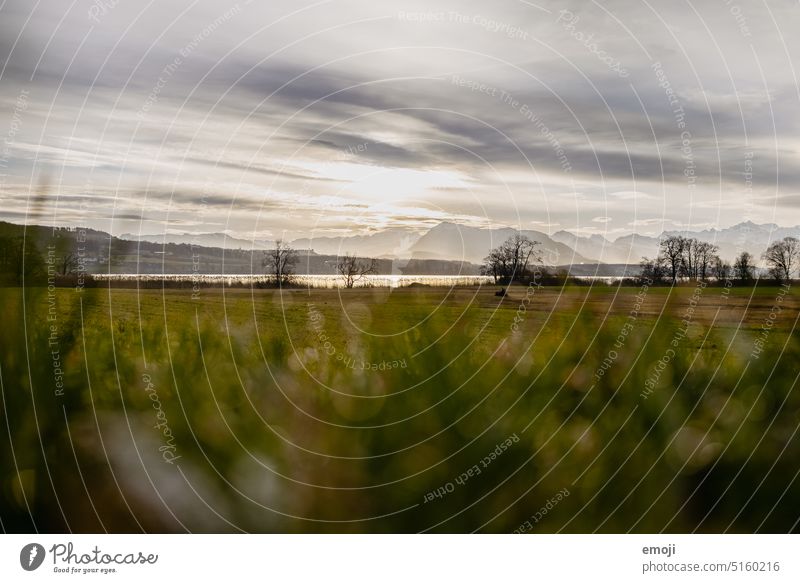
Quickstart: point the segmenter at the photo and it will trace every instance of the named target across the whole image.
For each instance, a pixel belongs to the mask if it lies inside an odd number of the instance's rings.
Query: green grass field
[[[429,288],[330,290],[201,290],[194,299],[190,290],[70,289],[0,289],[3,330],[0,341],[4,441],[0,458],[0,515],[5,531],[225,531],[292,532],[594,532],[740,532],[797,530],[800,401],[796,388],[799,349],[797,293],[776,287],[750,288],[518,288],[501,300],[491,288]]]

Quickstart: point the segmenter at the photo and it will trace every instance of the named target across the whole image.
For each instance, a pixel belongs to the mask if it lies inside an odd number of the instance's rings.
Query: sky
[[[798,80],[800,5],[789,1],[716,0],[663,2],[640,0],[532,2],[521,0],[479,1],[257,1],[5,0],[0,7],[0,219],[15,222],[93,227],[118,234],[132,233],[225,232],[238,237],[266,239],[368,234],[398,228],[423,231],[445,220],[465,225],[603,234],[611,239],[634,232],[655,235],[667,230],[722,228],[747,220],[790,226],[800,223],[800,88]]]

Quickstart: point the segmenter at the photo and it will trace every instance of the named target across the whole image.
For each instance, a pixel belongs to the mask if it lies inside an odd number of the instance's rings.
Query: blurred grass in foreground
[[[635,319],[630,318],[639,288],[547,288],[528,292],[520,286],[501,300],[492,289],[204,290],[196,301],[188,291],[0,289],[0,356],[4,439],[0,459],[0,518],[5,531],[239,531],[340,532],[451,531],[528,532],[783,531],[797,530],[798,464],[798,301],[788,292],[758,358],[752,358],[753,345],[776,302],[777,288],[703,290],[678,345],[672,346],[694,288],[650,288]],[[669,349],[675,350],[650,392],[642,393]]]

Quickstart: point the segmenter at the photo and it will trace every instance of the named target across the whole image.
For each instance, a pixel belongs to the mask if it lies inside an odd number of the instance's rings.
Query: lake
[[[150,288],[160,287],[177,288],[208,287],[259,287],[270,283],[270,278],[264,275],[238,274],[92,274],[94,279],[100,282],[108,282],[110,286],[133,287],[137,285]],[[470,275],[409,275],[369,275],[356,282],[354,288],[400,288],[410,286],[414,284],[435,287],[473,286],[494,285],[492,276]],[[293,277],[293,287],[324,289],[335,289],[344,287],[343,277],[326,273],[325,275],[297,275]],[[570,276],[571,279],[600,284],[611,284],[622,280],[620,276]]]
[[[168,287],[191,287],[195,285],[202,287],[249,287],[268,283],[271,279],[265,275],[237,274],[106,274],[92,274],[95,280],[103,282],[116,283],[124,285],[137,283],[147,285],[162,284]],[[406,287],[414,284],[443,287],[460,286],[475,286],[493,284],[492,276],[469,275],[465,276],[435,275],[367,275],[355,283],[355,287],[384,287],[395,288]],[[343,277],[335,275],[295,275],[293,279],[293,286],[331,289],[344,287]]]

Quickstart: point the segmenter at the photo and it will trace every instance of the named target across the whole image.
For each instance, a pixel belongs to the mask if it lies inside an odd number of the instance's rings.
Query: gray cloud
[[[520,216],[525,223],[622,233],[660,223],[728,225],[743,219],[799,223],[798,92],[793,74],[800,14],[791,3],[741,7],[744,20],[736,20],[723,2],[693,2],[692,8],[617,0],[599,5],[579,2],[503,3],[395,1],[375,5],[341,0],[315,7],[286,1],[268,3],[173,2],[147,7],[122,2],[99,13],[88,0],[69,6],[50,0],[35,5],[13,0],[0,9],[0,56],[6,64],[0,77],[0,94],[6,123],[0,128],[6,173],[1,189],[6,217],[19,217],[32,187],[46,174],[54,191],[65,194],[59,216],[65,223],[81,216],[90,226],[129,231],[138,214],[149,220],[187,220],[204,205],[231,209],[223,221],[230,232],[286,231],[299,237],[320,220],[339,230],[358,208],[358,226],[399,223],[421,227],[446,215],[511,225]],[[82,209],[78,195],[93,193],[97,204]],[[25,111],[14,110],[22,91],[27,95]],[[626,69],[622,77],[600,55]],[[144,192],[156,206],[141,209]],[[114,207],[137,209],[113,215]],[[201,205],[198,192],[210,191]],[[220,223],[219,215],[201,220]],[[636,191],[644,196],[615,196]]]

